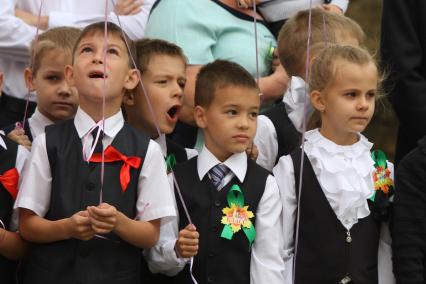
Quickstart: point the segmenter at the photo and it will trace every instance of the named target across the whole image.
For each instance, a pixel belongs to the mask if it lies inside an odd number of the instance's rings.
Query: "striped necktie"
[[[213,184],[218,191],[221,189],[220,187],[222,183],[223,178],[229,173],[230,169],[225,165],[221,164],[218,164],[212,168],[209,172],[210,176],[210,178]]]

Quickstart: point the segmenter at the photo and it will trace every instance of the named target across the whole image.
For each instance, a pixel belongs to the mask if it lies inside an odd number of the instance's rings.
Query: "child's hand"
[[[238,7],[245,9],[253,7],[253,0],[236,0]],[[256,4],[258,4],[262,2],[262,0],[256,0]]]
[[[74,215],[69,218],[70,224],[70,237],[85,241],[90,240],[95,234],[95,233],[92,228],[92,226],[89,220],[87,211],[81,211],[74,214]]]
[[[104,234],[109,233],[115,229],[117,225],[117,221],[118,213],[117,209],[113,206],[106,203],[103,203],[98,206],[92,206],[86,207],[89,215],[89,219],[93,229],[96,234]]]
[[[16,128],[8,134],[7,137],[17,143],[23,146],[29,150],[31,150],[31,146],[32,144],[28,137],[25,133],[24,129],[20,128]]]
[[[339,6],[331,4],[324,4],[323,3],[322,8],[325,10],[329,12],[337,13],[339,14],[343,14],[343,11]]]
[[[175,251],[177,252],[178,256],[185,258],[189,258],[195,256],[198,252],[199,234],[196,230],[195,226],[191,224],[188,225],[188,226],[179,232],[179,237],[175,245]]]
[[[133,15],[139,13],[144,2],[143,0],[118,0],[115,5],[115,13],[118,15]]]
[[[246,150],[246,153],[248,157],[254,161],[256,161],[257,158],[259,153],[257,146],[253,143],[252,142]]]

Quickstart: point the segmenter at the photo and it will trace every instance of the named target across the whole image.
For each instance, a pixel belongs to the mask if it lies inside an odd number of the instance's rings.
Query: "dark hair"
[[[204,66],[203,66],[197,76],[195,91],[195,106],[199,105],[203,107],[208,107],[213,101],[215,93],[218,89],[233,86],[245,87],[251,89],[259,90],[256,82],[249,72],[243,68],[243,67],[236,63],[225,60],[217,60]]]
[[[174,44],[164,40],[158,39],[154,39],[144,38],[146,39],[139,40],[135,42],[137,57],[136,63],[137,67],[141,74],[146,71],[147,68],[152,57],[156,55],[165,55],[180,58],[185,65],[187,64],[187,59],[184,54],[181,48]]]
[[[133,69],[133,64],[130,58],[131,57],[135,59],[136,57],[136,48],[134,43],[120,27],[115,24],[111,22],[107,22],[107,31],[108,35],[113,35],[111,36],[119,37],[123,42],[126,47],[126,49],[129,59],[129,67]],[[83,29],[81,33],[74,46],[73,53],[73,63],[74,61],[74,56],[77,49],[82,39],[89,35],[92,35],[99,32],[104,33],[105,27],[105,22],[98,22],[87,26]],[[126,41],[128,45],[127,49]]]

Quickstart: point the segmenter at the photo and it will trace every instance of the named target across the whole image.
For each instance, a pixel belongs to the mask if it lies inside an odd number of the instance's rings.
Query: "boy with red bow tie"
[[[165,164],[159,146],[148,137],[125,123],[120,108],[124,93],[136,87],[139,73],[131,67],[130,53],[134,54],[134,46],[116,25],[107,23],[107,45],[104,53],[104,23],[97,23],[84,28],[73,52],[73,66],[66,66],[65,73],[67,79],[79,92],[80,106],[74,119],[50,126],[34,141],[30,161],[31,166],[21,185],[22,193],[16,206],[21,208],[20,227],[23,237],[34,243],[23,277],[23,283],[91,283],[114,284],[140,283],[140,248],[152,247],[158,241],[160,222],[162,218],[175,216],[174,201],[167,178]],[[101,164],[103,148],[104,165]],[[103,99],[106,105],[102,111]],[[130,44],[128,52],[126,41]]]
[[[28,152],[24,147],[17,144],[0,134],[0,268],[1,282],[7,284],[15,283],[17,263],[16,260],[21,259],[26,250],[26,245],[18,233],[15,232],[17,223],[17,216],[13,213],[13,207],[18,191],[18,186],[19,176],[22,171]]]

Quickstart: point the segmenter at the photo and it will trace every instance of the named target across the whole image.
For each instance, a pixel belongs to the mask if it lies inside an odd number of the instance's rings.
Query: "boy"
[[[307,45],[309,10],[300,12],[286,22],[281,31],[278,40],[278,53],[282,64],[291,79],[289,87],[284,95],[283,100],[264,114],[259,116],[259,126],[254,140],[259,152],[257,163],[266,169],[271,170],[281,156],[289,154],[300,144],[300,137],[303,130],[303,123],[305,96],[310,92],[305,82],[306,49]],[[364,33],[359,25],[348,17],[334,13],[330,13],[316,7],[312,11],[311,22],[312,27],[311,40],[311,46],[325,42],[359,45],[364,42]],[[311,107],[308,112],[312,111]]]
[[[124,96],[124,105],[127,116],[127,121],[134,127],[144,131],[150,135],[150,137],[160,143],[164,156],[169,157],[169,161],[183,162],[196,155],[196,151],[191,149],[185,149],[166,137],[166,145],[161,145],[158,130],[162,134],[169,134],[173,132],[177,122],[179,112],[182,106],[183,95],[183,91],[186,81],[186,58],[180,48],[176,45],[163,40],[153,39],[145,39],[136,42],[137,60],[137,65],[144,88],[144,90],[139,83],[134,92],[130,92]],[[152,114],[149,104],[151,105],[153,113]],[[160,128],[157,130],[156,125]]]
[[[274,178],[248,158],[245,152],[251,142],[256,130],[256,122],[260,104],[259,93],[256,83],[248,72],[237,64],[219,60],[202,67],[197,79],[195,99],[195,117],[198,127],[203,129],[205,137],[205,145],[198,156],[176,166],[175,175],[193,222],[190,226],[182,206],[178,201],[179,217],[178,226],[181,232],[168,232],[168,243],[163,246],[163,257],[161,265],[157,265],[158,272],[174,275],[181,271],[187,263],[187,258],[194,257],[193,274],[198,283],[282,283],[283,279],[282,240],[279,234],[281,209],[278,190]],[[190,283],[189,265],[176,278],[175,283]],[[236,196],[238,201],[230,201]]]
[[[24,166],[25,161],[29,153],[24,147],[19,145],[0,134],[0,222],[0,267],[1,283],[10,284],[16,283],[17,262],[15,261],[24,258],[27,245],[16,231],[17,227],[17,211],[13,212],[13,206],[18,190],[18,180]]]
[[[135,53],[133,44],[116,24],[108,23],[107,45],[104,50],[104,22],[90,25],[83,30],[73,50],[73,66],[66,66],[65,75],[70,84],[78,89],[80,106],[74,119],[49,126],[34,142],[28,170],[21,184],[21,194],[15,206],[21,208],[20,221],[20,230],[24,238],[34,243],[23,277],[23,283],[139,283],[140,273],[140,248],[152,247],[158,241],[160,218],[175,216],[175,209],[160,148],[155,142],[125,123],[120,109],[124,93],[135,88],[138,82],[138,71],[130,67],[130,56]],[[102,159],[101,154],[104,148],[104,167],[99,163]],[[126,47],[126,40],[130,44],[129,52]],[[91,155],[92,150],[100,153]],[[103,99],[106,106],[103,112]],[[36,183],[36,188],[31,188]]]
[[[35,91],[37,95],[37,106],[33,115],[28,119],[23,127],[16,128],[12,125],[4,129],[9,138],[20,144],[29,148],[31,147],[31,141],[41,133],[43,133],[46,126],[62,120],[66,120],[72,118],[75,114],[78,104],[78,95],[75,87],[70,87],[66,81],[64,72],[65,66],[71,64],[71,55],[74,45],[80,34],[80,30],[68,27],[57,27],[49,30],[39,36],[37,42],[32,43],[30,54],[34,54],[34,59],[30,66],[25,69],[24,74],[25,80],[27,87],[30,91]]]

